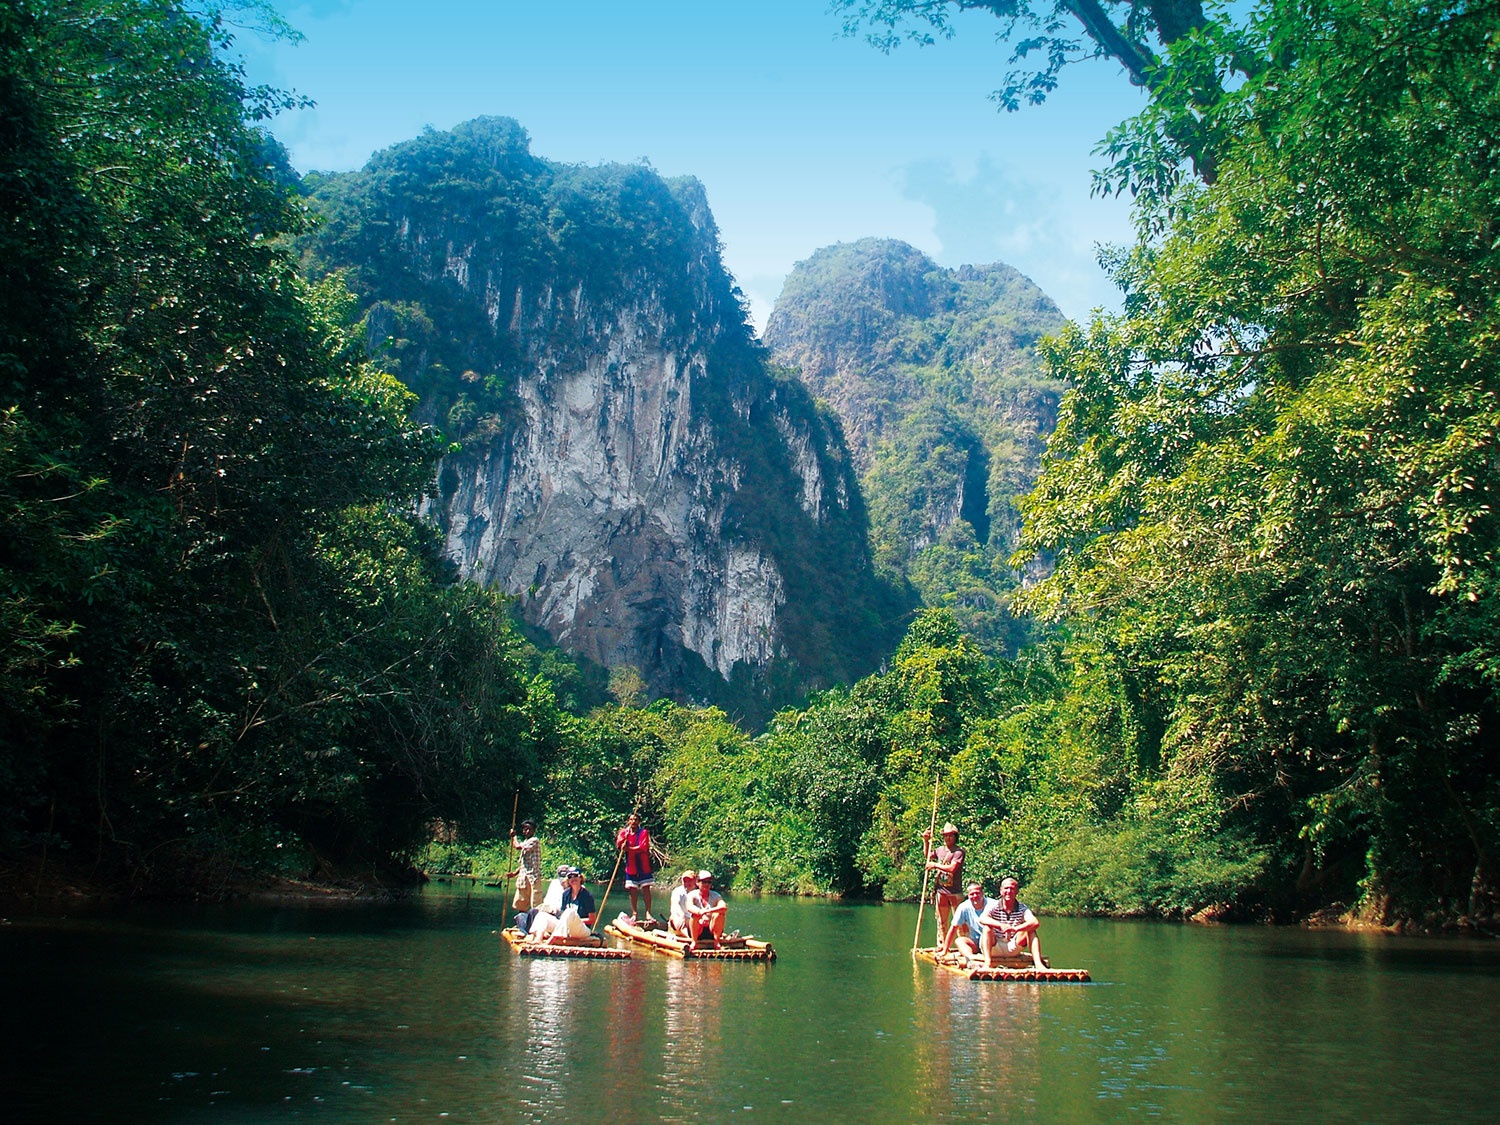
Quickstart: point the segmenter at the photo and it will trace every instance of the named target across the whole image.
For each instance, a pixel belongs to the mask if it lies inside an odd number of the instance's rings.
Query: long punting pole
[[[519,786],[515,791],[511,824],[507,840],[508,846],[513,846],[515,838],[516,818],[518,809],[519,793]],[[507,873],[505,888],[506,901],[512,901],[510,888],[511,878]],[[519,871],[519,855],[517,855],[518,869]]]
[[[912,948],[913,954],[918,947],[927,894],[930,869],[926,866],[935,828],[940,781],[940,772],[935,775],[933,804],[928,836],[924,839],[923,856],[924,873],[919,913]]]
[[[591,934],[605,917],[604,911],[618,871],[625,847],[623,839],[617,853],[616,863],[597,913],[594,926],[590,928]]]

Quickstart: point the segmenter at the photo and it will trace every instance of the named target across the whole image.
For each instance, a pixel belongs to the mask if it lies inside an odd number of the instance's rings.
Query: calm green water
[[[59,1121],[700,1121],[1116,1119],[1415,1121],[1496,1119],[1500,1092],[1500,948],[1490,944],[1247,928],[1217,928],[1045,919],[1044,948],[1054,964],[1089,968],[1095,985],[972,984],[909,959],[916,907],[733,899],[731,924],[773,939],[782,959],[771,966],[640,960],[616,963],[515,959],[495,935],[504,918],[498,893],[438,886],[411,903],[385,906],[174,908],[81,919],[8,918],[0,928],[6,1045],[0,1076],[9,1119]]]

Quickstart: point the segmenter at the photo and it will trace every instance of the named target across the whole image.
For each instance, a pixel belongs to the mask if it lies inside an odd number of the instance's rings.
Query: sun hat
[[[700,870],[697,874],[697,879],[700,881],[712,881],[712,874],[707,870]]]
[[[958,834],[959,830],[956,825],[950,821],[945,823],[941,831],[941,835]]]

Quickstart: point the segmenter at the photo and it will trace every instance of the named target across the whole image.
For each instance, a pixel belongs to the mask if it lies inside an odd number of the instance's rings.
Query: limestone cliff
[[[847,681],[870,669],[892,639],[886,622],[900,613],[870,566],[860,494],[835,418],[817,409],[802,384],[774,373],[746,327],[743,306],[720,260],[716,227],[697,181],[666,181],[646,166],[559,166],[532,156],[524,131],[508,119],[483,119],[379,153],[361,173],[313,181],[315,203],[328,219],[307,250],[309,269],[348,268],[380,355],[421,395],[420,411],[462,444],[445,462],[425,509],[442,528],[446,550],[463,575],[513,593],[523,616],[566,648],[606,666],[633,665],[656,693],[756,711],[806,688]]]
[[[839,414],[869,501],[878,561],[913,582],[927,603],[953,607],[965,629],[998,649],[1014,648],[1023,637],[1005,610],[1017,577],[1006,566],[1020,525],[1014,499],[1033,483],[1045,440],[1054,425],[1062,386],[1047,375],[1035,351],[1036,340],[1065,322],[1053,302],[1030,281],[1006,264],[943,269],[905,242],[869,239],[822,248],[792,271],[767,325],[766,340],[778,362],[797,369],[809,388]]]

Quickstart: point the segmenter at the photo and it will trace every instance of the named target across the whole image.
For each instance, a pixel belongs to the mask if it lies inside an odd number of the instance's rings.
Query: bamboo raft
[[[722,938],[719,946],[704,945],[692,950],[687,939],[660,929],[646,929],[631,923],[622,915],[606,927],[606,933],[635,945],[681,959],[766,962],[775,962],[776,954],[770,943],[743,936]]]
[[[1089,971],[1081,969],[1056,969],[1043,957],[1044,968],[1037,969],[1029,956],[1008,954],[1001,958],[1003,964],[993,968],[983,965],[971,965],[965,956],[957,952],[941,953],[938,947],[926,947],[915,950],[915,956],[945,971],[973,980],[989,980],[993,981],[1083,983],[1091,981]]]
[[[604,946],[602,937],[595,935],[583,938],[560,938],[549,944],[537,942],[528,942],[516,927],[506,927],[501,935],[513,951],[522,956],[576,958],[602,960],[629,960],[631,955],[629,951]]]

